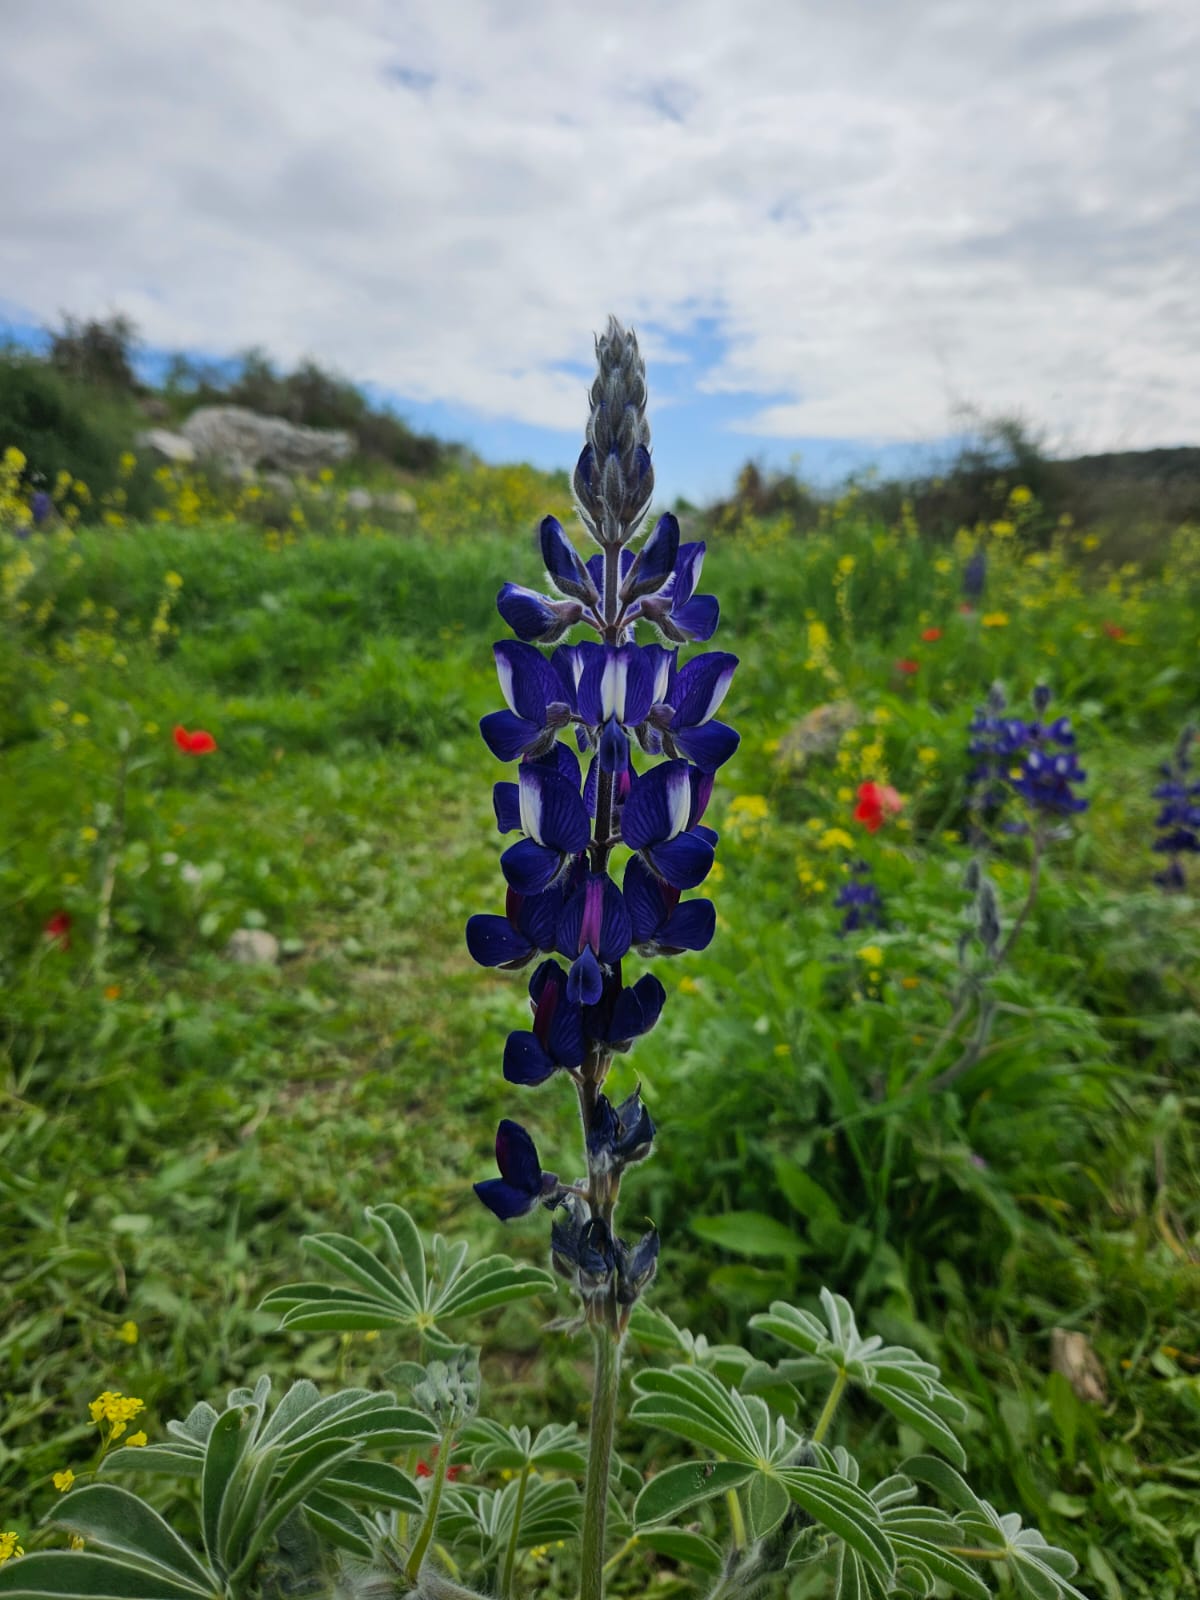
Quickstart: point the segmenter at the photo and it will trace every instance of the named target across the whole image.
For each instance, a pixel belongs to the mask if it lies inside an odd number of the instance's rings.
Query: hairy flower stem
[[[844,1369],[839,1369],[836,1378],[811,1436],[811,1443],[821,1444],[833,1421],[839,1403],[848,1382],[848,1376]]]
[[[621,1341],[608,1326],[593,1325],[592,1331],[595,1350],[595,1365],[587,1473],[585,1486],[581,1554],[580,1600],[604,1600],[604,1547],[611,1458],[614,1438],[621,1367]]]
[[[517,1556],[521,1523],[531,1472],[531,1464],[527,1462],[522,1471],[513,1517],[512,1530],[506,1554],[500,1588],[501,1600],[510,1600]]]
[[[406,1567],[406,1576],[410,1582],[418,1583],[424,1558],[433,1537],[450,1457],[453,1434],[448,1429],[443,1435],[437,1454],[435,1469],[424,1519],[413,1546]]]

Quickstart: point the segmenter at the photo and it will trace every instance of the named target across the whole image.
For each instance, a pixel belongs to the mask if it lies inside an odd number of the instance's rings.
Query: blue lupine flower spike
[[[1197,736],[1195,729],[1189,726],[1183,729],[1170,761],[1161,766],[1160,771],[1163,781],[1154,788],[1153,797],[1163,802],[1155,823],[1158,836],[1152,845],[1155,851],[1169,857],[1166,866],[1153,876],[1155,883],[1166,891],[1183,892],[1188,886],[1183,860],[1184,855],[1200,853],[1200,781],[1191,778],[1191,748]]]

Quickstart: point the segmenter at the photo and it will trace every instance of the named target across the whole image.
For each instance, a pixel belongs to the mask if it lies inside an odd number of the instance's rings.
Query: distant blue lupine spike
[[[481,1201],[502,1221],[506,1222],[529,1213],[540,1203],[552,1199],[560,1187],[557,1175],[542,1170],[534,1142],[526,1130],[515,1122],[505,1119],[500,1122],[496,1138],[495,1149],[500,1178],[477,1182],[473,1188]]]
[[[1181,733],[1170,761],[1162,764],[1160,771],[1164,781],[1154,788],[1152,797],[1164,802],[1154,822],[1158,836],[1152,846],[1153,850],[1170,858],[1166,866],[1153,876],[1155,883],[1164,890],[1182,892],[1188,888],[1182,855],[1200,853],[1200,782],[1190,779],[1190,747],[1196,731],[1188,725]]]
[[[546,596],[518,585],[506,582],[497,596],[497,610],[521,640],[530,643],[555,643],[583,616],[583,605],[577,600],[555,601]]]
[[[673,573],[678,555],[680,533],[678,521],[672,514],[667,513],[660,517],[654,529],[639,551],[620,589],[619,598],[623,605],[660,591]]]
[[[589,818],[578,788],[555,772],[534,762],[521,764],[518,780],[518,796],[521,826],[526,837],[506,850],[501,858],[501,868],[508,883],[520,894],[538,894],[548,889],[567,871],[572,859],[583,854],[591,837]]]
[[[557,929],[557,950],[572,962],[567,981],[567,999],[586,1005],[594,1005],[602,999],[604,978],[602,966],[612,968],[629,951],[631,940],[630,920],[620,891],[607,873],[588,873],[564,905]]]
[[[557,962],[550,960],[541,964],[532,977],[529,988],[534,1007],[532,1031],[515,1031],[509,1034],[504,1051],[503,1075],[510,1082],[523,1085],[539,1085],[559,1069],[577,1069],[583,1061],[585,1048],[582,1011],[578,1005],[569,1002],[566,995],[567,976]]]
[[[493,648],[500,685],[510,710],[491,713],[480,720],[480,731],[489,748],[500,760],[509,761],[526,754],[542,754],[554,743],[555,733],[569,722],[574,706],[566,699],[567,687],[550,662],[532,645],[516,641],[499,641]]]
[[[1079,767],[1076,755],[1071,751],[1058,755],[1049,755],[1033,747],[1024,755],[1020,776],[1012,781],[1012,787],[1036,811],[1067,815],[1087,810],[1089,802],[1074,793],[1073,785],[1085,781],[1086,773]]]
[[[38,490],[33,495],[30,502],[30,513],[34,527],[40,528],[49,520],[54,510],[54,504],[51,495],[43,490]]]
[[[734,754],[741,739],[734,729],[712,719],[725,697],[738,663],[737,657],[725,652],[709,652],[694,658],[678,671],[670,691],[674,713],[663,737],[669,753],[686,755],[702,772],[712,773]]]
[[[639,602],[639,614],[654,625],[669,640],[676,643],[706,642],[713,636],[719,621],[719,604],[714,596],[694,594],[700,577],[706,547],[701,541],[680,546],[674,572],[659,593]]]
[[[539,532],[542,557],[550,579],[560,593],[594,608],[600,600],[599,590],[590,573],[568,538],[557,518],[548,515],[542,521]]]
[[[632,942],[644,955],[672,955],[706,949],[715,934],[715,907],[710,900],[698,899],[680,903],[680,891],[662,882],[637,855],[627,863],[623,881],[623,896],[630,918]]]
[[[669,761],[634,779],[621,814],[621,836],[625,843],[639,854],[655,874],[679,890],[694,888],[708,875],[713,863],[713,846],[707,839],[688,828],[693,814],[694,792],[689,765],[683,761]]]
[[[973,604],[977,604],[982,597],[986,586],[987,572],[987,559],[984,547],[979,544],[964,567],[962,577],[962,592],[965,599]]]
[[[871,876],[871,870],[867,862],[860,860],[852,866],[853,879],[841,887],[834,901],[835,908],[844,910],[840,936],[869,927],[882,927],[884,920],[883,902],[879,891]]]

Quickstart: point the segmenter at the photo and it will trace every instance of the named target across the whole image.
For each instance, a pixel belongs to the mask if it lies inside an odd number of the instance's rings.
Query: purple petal
[[[668,513],[662,516],[639,552],[621,591],[622,602],[628,602],[656,592],[661,589],[673,572],[679,550],[679,524],[674,516]]]
[[[662,885],[638,855],[627,863],[623,881],[623,899],[630,918],[632,943],[641,945],[651,942],[667,916],[669,910]]]
[[[512,1032],[507,1038],[503,1060],[503,1074],[506,1080],[515,1084],[533,1086],[543,1083],[561,1066],[543,1046],[533,1032]]]
[[[507,882],[522,896],[538,895],[550,888],[562,870],[566,859],[561,852],[538,843],[526,837],[509,847],[500,858],[501,868]]]
[[[492,646],[499,682],[506,701],[513,712],[542,726],[545,722],[547,704],[562,698],[562,684],[550,661],[532,645],[514,641],[500,641]]]
[[[567,987],[567,999],[578,1005],[591,1005],[597,1003],[603,993],[603,981],[599,963],[588,945],[573,963],[568,974]]]
[[[665,1003],[665,988],[653,974],[645,974],[636,984],[622,991],[614,1008],[608,1034],[609,1041],[625,1043],[643,1035],[655,1026]]]
[[[707,948],[715,933],[715,908],[712,902],[705,899],[697,899],[680,904],[659,929],[657,941],[661,949],[699,951]]]
[[[469,919],[466,930],[466,939],[470,955],[478,964],[488,967],[497,967],[525,961],[534,953],[534,946],[528,938],[512,926],[507,917],[477,913]]]
[[[666,703],[673,704],[672,694],[678,651],[658,644],[650,644],[642,647],[642,653],[649,666],[652,678],[652,704]]]
[[[628,736],[615,718],[611,718],[603,725],[598,746],[598,757],[600,768],[609,773],[626,771],[629,766],[629,743]]]
[[[525,719],[509,711],[498,711],[484,716],[480,722],[480,732],[491,753],[502,761],[511,761],[521,756],[527,748],[540,738],[543,730],[540,724]]]
[[[593,606],[599,599],[598,589],[557,519],[548,515],[540,524],[540,541],[542,557],[552,582],[561,593]]]
[[[517,783],[501,782],[494,785],[493,794],[493,802],[498,829],[502,834],[518,830],[521,826]]]
[[[622,838],[629,847],[636,850],[674,837],[687,827],[692,805],[692,789],[688,765],[683,761],[670,761],[661,764],[632,782],[629,795],[622,810],[621,827]]]
[[[657,844],[643,852],[651,867],[668,883],[681,890],[693,888],[703,881],[711,869],[714,857],[713,846],[696,834],[687,832]]]
[[[714,772],[735,753],[740,742],[740,736],[737,731],[720,722],[712,721],[700,726],[671,731],[676,746],[705,774]]]
[[[497,598],[497,607],[505,621],[511,626],[519,638],[527,642],[553,643],[582,617],[582,603],[572,600],[554,601],[538,593],[513,584],[505,584]]]
[[[531,1195],[501,1179],[491,1179],[475,1183],[473,1187],[480,1201],[492,1211],[500,1221],[507,1222],[528,1214],[537,1206],[539,1195]]]
[[[524,763],[518,776],[522,827],[531,839],[563,854],[577,854],[586,848],[590,838],[590,821],[578,788],[557,773],[535,763]]]
[[[739,659],[728,652],[714,651],[696,656],[677,672],[670,703],[676,708],[671,727],[673,732],[681,728],[698,726],[707,722],[719,708],[731,684]]]
[[[498,1126],[495,1147],[497,1165],[502,1178],[512,1185],[535,1195],[541,1192],[542,1170],[536,1148],[531,1136],[519,1123],[504,1118]]]
[[[719,603],[715,597],[710,595],[700,595],[681,607],[674,607],[670,614],[670,622],[677,634],[690,641],[705,642],[712,638],[718,625],[720,612]]]
[[[682,606],[691,599],[701,574],[706,548],[704,542],[689,542],[679,547],[673,580],[669,592],[674,607]]]
[[[546,892],[523,898],[510,893],[511,898],[520,902],[514,916],[521,933],[528,941],[532,949],[548,952],[556,948],[556,937],[558,924],[564,902],[564,895],[561,888],[555,887]]]

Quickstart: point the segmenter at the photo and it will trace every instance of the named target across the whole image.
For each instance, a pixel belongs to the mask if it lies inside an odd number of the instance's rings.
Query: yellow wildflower
[[[87,714],[80,712],[75,712],[71,718],[72,724],[78,727],[83,727],[88,725],[90,720]]]
[[[918,749],[917,754],[918,761],[923,765],[930,765],[937,761],[939,753],[936,748],[926,746]]]
[[[680,978],[678,987],[680,993],[687,995],[694,995],[701,992],[699,983],[690,976],[686,975]]]
[[[985,613],[981,618],[981,622],[984,627],[994,628],[1007,626],[1010,619],[1008,613],[1001,611]]]
[[[129,1447],[141,1447],[146,1445],[148,1441],[145,1431],[141,1430],[129,1436],[126,1442]]]
[[[143,726],[143,732],[148,736],[155,736],[159,731],[159,725],[152,721],[148,721]]]
[[[52,714],[56,716],[63,716],[69,711],[69,707],[68,703],[61,699],[57,699],[51,702],[50,709]]]
[[[19,1534],[14,1531],[0,1533],[0,1566],[4,1565],[11,1558],[24,1556],[24,1548],[19,1544]],[[14,451],[9,454],[20,454]]]
[[[909,975],[902,978],[901,983],[903,988],[910,990],[917,988],[921,982],[918,977]]]
[[[178,573],[172,570],[167,572],[164,577],[164,582],[167,588],[177,592],[183,585],[183,579]]]
[[[88,844],[96,842],[99,836],[98,831],[94,826],[84,826],[79,831],[79,835],[81,842]]]
[[[872,944],[861,948],[857,953],[858,959],[867,963],[872,967],[878,968],[884,963],[884,955],[882,949],[877,945]]]
[[[89,1411],[93,1422],[108,1421],[114,1425],[114,1436],[119,1437],[124,1432],[127,1422],[143,1410],[145,1403],[140,1398],[123,1396],[119,1391],[103,1391],[95,1400],[89,1403]]]
[[[833,827],[825,830],[819,841],[820,848],[824,850],[832,850],[840,848],[848,850],[854,850],[854,841],[852,837],[845,829],[838,827]]]
[[[1015,531],[1014,525],[1008,520],[1003,519],[992,522],[990,532],[997,538],[1006,538],[1012,536]]]
[[[934,563],[934,570],[940,575],[947,575],[953,571],[953,563],[951,559],[947,557],[938,557]]]
[[[136,1345],[139,1338],[139,1329],[137,1323],[131,1320],[126,1320],[116,1332],[116,1337],[123,1342],[130,1345]],[[119,995],[120,991],[118,986],[115,997]]]
[[[1027,486],[1017,485],[1012,490],[1009,497],[1011,504],[1018,507],[1028,505],[1034,498],[1033,493]]]
[[[838,571],[846,576],[854,572],[856,564],[855,557],[848,554],[840,557],[837,564]]]
[[[52,1477],[53,1486],[60,1493],[68,1491],[75,1482],[75,1475],[69,1466],[65,1471],[55,1472]]]

